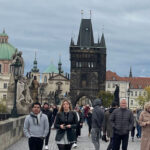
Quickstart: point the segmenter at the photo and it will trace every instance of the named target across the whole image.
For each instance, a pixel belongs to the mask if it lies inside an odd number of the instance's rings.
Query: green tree
[[[136,100],[141,107],[144,108],[145,103],[150,101],[150,86],[147,87],[143,90],[147,93],[143,96],[139,96]]]
[[[110,107],[114,98],[114,95],[108,91],[101,91],[99,92],[97,97],[102,99],[102,105],[105,107]]]

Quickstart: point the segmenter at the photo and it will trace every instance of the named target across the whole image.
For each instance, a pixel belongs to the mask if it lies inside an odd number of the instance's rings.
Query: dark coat
[[[133,113],[128,109],[127,109],[118,108],[114,110],[110,117],[110,119],[112,126],[114,130],[114,133],[121,135],[128,134],[130,130],[131,131],[133,127],[133,121],[134,121],[133,117]]]
[[[76,135],[75,129],[76,129],[78,121],[77,120],[77,114],[76,116],[75,112],[71,111],[69,111],[67,117],[68,115],[67,120],[66,122],[65,118],[65,114],[66,113],[62,112],[57,113],[56,120],[54,124],[54,126],[57,130],[57,133],[55,139],[56,141],[60,141],[64,135],[65,133],[65,131],[67,131],[67,135],[68,141],[72,142],[75,141]],[[61,129],[60,126],[61,125],[63,124],[68,125],[70,124],[71,126],[71,128]]]
[[[90,112],[88,112],[87,118],[87,122],[90,127],[92,124],[92,113]]]
[[[107,136],[112,138],[113,136],[113,129],[110,121],[110,117],[111,113],[117,108],[111,108],[105,112],[103,124],[103,133],[106,134],[107,132]]]
[[[50,128],[52,126],[53,122],[53,115],[52,111],[48,110],[42,109],[43,114],[46,114],[48,118]]]

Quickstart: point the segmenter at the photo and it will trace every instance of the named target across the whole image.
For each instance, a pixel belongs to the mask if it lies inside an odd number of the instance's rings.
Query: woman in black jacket
[[[57,114],[55,123],[54,125],[57,130],[56,136],[55,139],[58,146],[59,150],[71,150],[72,144],[74,143],[76,135],[74,134],[76,134],[75,130],[77,125],[77,118],[76,114],[72,110],[71,104],[69,100],[65,99],[64,101],[63,99],[59,112]]]

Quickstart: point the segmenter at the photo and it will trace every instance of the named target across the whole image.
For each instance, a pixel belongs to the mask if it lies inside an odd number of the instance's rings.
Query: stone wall
[[[21,116],[23,117],[15,118],[11,118],[7,120],[3,121],[0,121],[0,150],[6,150],[6,148],[7,148],[11,145],[18,141],[23,135],[23,127],[25,116]]]

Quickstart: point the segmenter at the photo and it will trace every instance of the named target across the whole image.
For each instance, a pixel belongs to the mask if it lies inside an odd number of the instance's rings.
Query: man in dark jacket
[[[42,112],[47,115],[49,123],[49,130],[48,134],[45,139],[45,150],[48,150],[48,143],[51,129],[51,127],[53,123],[53,117],[52,113],[49,109],[49,104],[48,103],[44,103],[43,107]]]
[[[121,140],[122,142],[122,150],[127,150],[129,134],[129,131],[131,131],[133,126],[133,116],[132,112],[128,109],[127,108],[127,104],[125,99],[122,99],[120,102],[120,108],[115,109],[112,114],[111,113],[110,119],[113,129],[114,134],[113,137],[113,150],[119,150],[120,148]]]
[[[93,107],[94,107],[92,114],[92,127],[91,136],[93,144],[94,144],[95,150],[99,150],[100,146],[99,140],[100,138],[101,129],[103,121],[104,115],[104,111],[100,108],[101,104],[101,100],[99,99],[95,99],[93,103]]]

